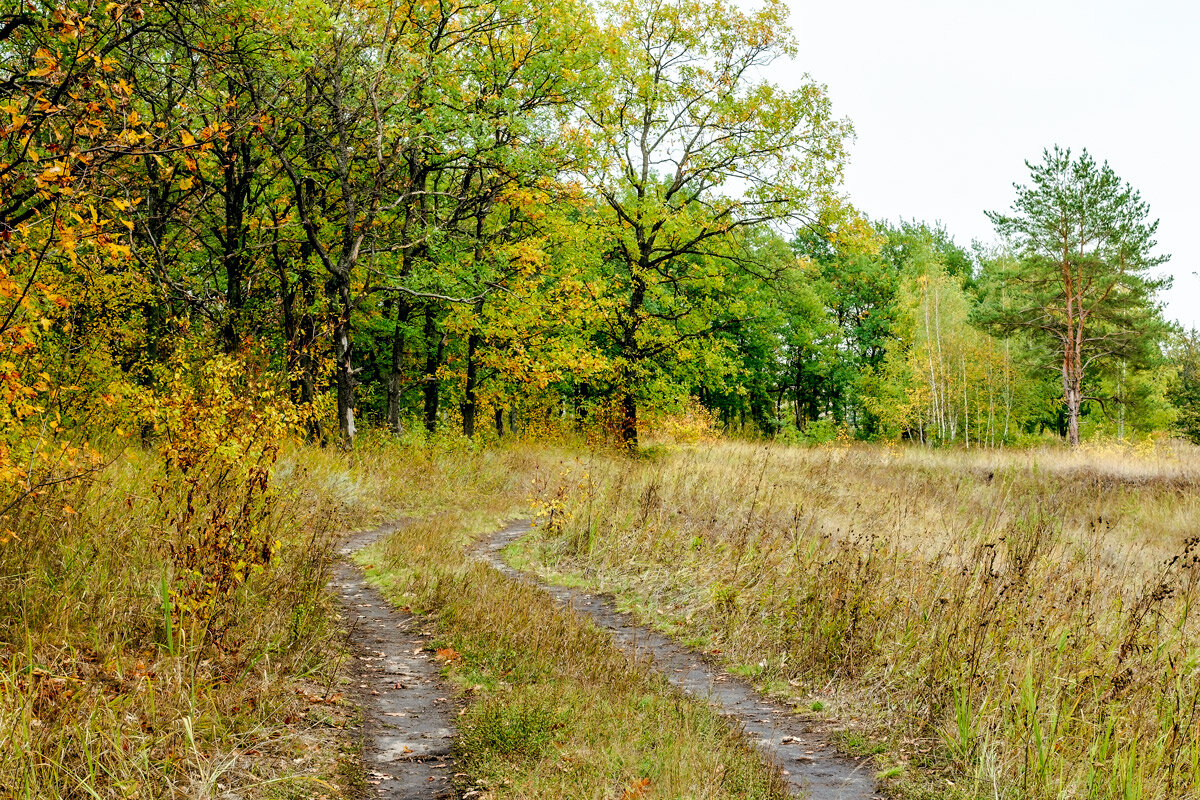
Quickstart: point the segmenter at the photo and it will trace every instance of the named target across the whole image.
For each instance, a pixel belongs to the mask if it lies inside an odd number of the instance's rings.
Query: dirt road
[[[449,689],[441,680],[439,668],[429,652],[430,633],[421,629],[421,619],[389,605],[354,566],[344,560],[336,573],[336,589],[344,607],[355,659],[355,692],[365,712],[362,733],[366,774],[380,800],[432,800],[453,797],[451,760],[456,713]],[[700,655],[637,623],[628,615],[617,611],[607,598],[538,582],[504,563],[500,551],[531,531],[528,521],[512,524],[483,539],[473,554],[514,580],[532,581],[559,603],[587,616],[612,634],[614,645],[646,661],[686,693],[715,704],[759,746],[766,756],[779,764],[795,793],[816,800],[873,800],[879,796],[869,764],[835,752],[822,732],[790,709],[766,699],[744,681],[721,670]],[[394,525],[352,536],[340,550],[344,557],[395,530]]]
[[[870,763],[850,758],[835,751],[821,732],[790,709],[766,699],[744,681],[711,664],[695,652],[635,622],[630,615],[617,611],[607,598],[541,582],[506,565],[500,551],[532,531],[529,522],[517,522],[496,532],[482,542],[476,553],[502,573],[516,580],[531,580],[560,603],[588,616],[599,626],[611,632],[615,645],[648,661],[684,692],[718,705],[734,724],[741,726],[767,756],[780,764],[790,785],[798,793],[814,800],[872,800],[879,796]]]
[[[452,701],[452,690],[443,683],[439,667],[429,651],[429,633],[422,629],[422,619],[390,605],[378,591],[366,583],[361,570],[344,560],[335,572],[335,589],[342,604],[351,648],[355,660],[353,692],[363,710],[362,735],[364,770],[378,800],[441,800],[452,797],[452,749],[457,710]],[[395,525],[353,535],[339,550],[344,557],[395,530]]]

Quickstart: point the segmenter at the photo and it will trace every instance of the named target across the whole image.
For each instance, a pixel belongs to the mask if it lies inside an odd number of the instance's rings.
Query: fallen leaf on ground
[[[453,648],[448,647],[446,648],[440,648],[435,651],[436,657],[447,662],[456,662],[461,660],[461,654]]]
[[[643,778],[626,788],[622,796],[622,800],[637,800],[643,796],[649,788],[651,783],[650,778]]]

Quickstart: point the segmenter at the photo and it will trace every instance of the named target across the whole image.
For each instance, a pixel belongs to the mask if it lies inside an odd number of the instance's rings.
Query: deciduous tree
[[[849,124],[834,117],[824,87],[808,79],[799,89],[784,90],[761,76],[775,62],[797,52],[786,22],[787,6],[780,0],[769,0],[757,11],[745,12],[727,0],[616,0],[605,8],[611,23],[607,67],[611,83],[583,103],[581,131],[590,153],[581,178],[602,204],[597,220],[609,234],[604,263],[613,307],[602,338],[618,364],[613,380],[623,409],[622,435],[627,446],[637,446],[637,409],[648,360],[703,335],[728,314],[711,314],[723,305],[720,285],[731,271],[760,271],[746,234],[751,228],[780,223],[811,224],[840,206],[837,194]]]

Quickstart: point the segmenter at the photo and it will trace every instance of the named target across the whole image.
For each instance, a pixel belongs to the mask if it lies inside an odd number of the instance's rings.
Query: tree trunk
[[[444,336],[438,338],[436,323],[436,309],[430,304],[425,310],[424,336],[426,349],[426,360],[424,372],[424,426],[429,433],[435,433],[440,400],[440,382],[437,377],[437,372],[442,360],[446,340]]]
[[[405,342],[405,327],[412,309],[411,304],[404,298],[398,298],[397,303],[396,323],[392,338],[391,359],[388,377],[387,400],[387,420],[388,430],[397,435],[403,433],[400,417],[400,404],[403,373],[402,366]]]
[[[216,234],[222,246],[222,257],[226,282],[226,308],[222,332],[223,348],[226,354],[233,354],[240,348],[240,330],[246,302],[244,289],[245,277],[245,214],[254,172],[249,143],[243,140],[240,144],[231,144],[224,152],[222,197],[224,206],[224,225]]]
[[[632,385],[636,371],[633,366],[640,361],[641,355],[638,348],[637,333],[643,321],[643,306],[645,301],[646,283],[636,271],[633,276],[633,287],[627,309],[627,318],[621,323],[622,333],[620,343],[621,353],[626,363],[621,367],[618,388],[622,394],[621,399],[622,416],[621,425],[621,437],[623,445],[631,451],[636,450],[638,445],[637,416],[637,404]],[[649,271],[649,252],[642,252],[639,268],[645,273]]]
[[[794,406],[793,411],[795,427],[798,432],[804,430],[804,421],[803,417],[804,411],[802,394],[803,390],[802,384],[803,380],[802,367],[798,365],[796,369],[793,390]]]
[[[622,442],[627,450],[636,451],[638,443],[637,403],[633,393],[627,390],[623,394],[621,402],[622,414],[622,426],[621,430]]]
[[[1067,362],[1065,360],[1063,374],[1064,396],[1067,418],[1067,435],[1069,443],[1073,447],[1078,446],[1080,442],[1079,435],[1079,420],[1081,401],[1081,389],[1080,382],[1069,373]]]
[[[306,437],[310,443],[317,442],[323,447],[326,443],[320,422],[311,412],[315,391],[316,360],[314,350],[316,343],[316,327],[312,311],[315,295],[312,276],[302,247],[302,265],[297,272],[298,285],[289,279],[287,259],[282,255],[277,236],[272,245],[280,286],[280,296],[282,307],[282,331],[286,349],[285,361],[289,385],[289,398],[294,403],[309,410],[305,417]],[[298,300],[301,308],[297,310]]]
[[[1127,375],[1127,361],[1122,358],[1121,369],[1121,378],[1119,383],[1117,400],[1118,404],[1118,441],[1124,441],[1125,421],[1125,408],[1126,398],[1125,387]]]
[[[336,387],[338,424],[343,447],[349,450],[353,448],[356,431],[354,415],[354,370],[352,366],[352,344],[350,318],[352,308],[348,282],[348,276],[336,275],[330,281],[331,291],[331,301],[337,303],[333,334],[335,361],[335,383]]]
[[[316,292],[315,281],[306,261],[298,274],[300,281],[300,296],[304,306],[298,320],[298,335],[294,346],[297,352],[299,369],[299,396],[301,405],[307,409],[306,420],[306,431],[309,442],[318,442],[323,448],[327,442],[321,421],[313,412],[313,405],[315,401],[319,366],[319,359],[316,352],[318,341],[317,321],[313,311],[313,306],[316,301]]]
[[[462,416],[463,432],[466,437],[473,438],[475,433],[475,423],[477,411],[477,364],[475,356],[482,337],[474,331],[468,335],[468,343],[466,359],[466,380],[464,392],[464,401],[461,408]]]
[[[464,391],[464,400],[461,406],[462,422],[464,436],[474,439],[478,404],[477,400],[478,368],[476,356],[479,347],[482,342],[482,336],[477,328],[472,330],[468,336],[466,358],[466,377]],[[483,299],[474,304],[473,310],[478,324],[482,324]],[[482,219],[477,228],[477,236],[482,238]],[[477,251],[476,256],[477,261],[481,259],[481,254]]]
[[[298,330],[295,309],[297,290],[289,275],[288,263],[279,246],[279,220],[274,218],[272,246],[272,253],[279,281],[279,295],[282,315],[281,320],[282,335],[285,346],[285,367],[289,385],[289,398],[294,404],[299,402],[300,389],[299,372],[300,366],[297,346]]]
[[[503,438],[504,434],[504,414],[502,409],[496,408],[494,412],[495,427],[498,438]]]
[[[1069,304],[1068,309],[1068,335],[1064,347],[1063,374],[1064,400],[1067,416],[1067,436],[1070,444],[1073,448],[1079,445],[1079,419],[1082,399],[1083,366],[1081,341],[1082,337],[1082,321],[1072,315]]]

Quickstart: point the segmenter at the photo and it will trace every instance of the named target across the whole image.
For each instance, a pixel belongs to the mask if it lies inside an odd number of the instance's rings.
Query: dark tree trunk
[[[583,430],[588,421],[589,413],[589,402],[592,398],[592,388],[587,382],[576,385],[573,395],[574,404],[576,416],[576,422],[575,426],[577,430]]]
[[[628,320],[623,326],[622,351],[630,365],[641,359],[637,342],[637,332],[641,325],[646,286],[640,278],[635,277],[628,308]],[[627,366],[624,371],[621,382],[622,397],[621,402],[622,411],[621,432],[622,443],[628,450],[636,450],[638,443],[637,416],[637,402],[634,395],[633,376],[634,370]]]
[[[317,344],[317,332],[313,309],[315,298],[315,287],[308,260],[312,253],[306,241],[301,247],[300,264],[296,274],[296,281],[292,280],[289,271],[289,260],[281,251],[277,233],[271,245],[279,282],[282,311],[282,331],[286,349],[285,362],[288,378],[289,396],[293,403],[311,410],[315,395],[317,360],[314,350]],[[320,421],[312,413],[308,413],[305,422],[307,440],[324,446],[326,442]]]
[[[397,303],[396,323],[392,338],[391,361],[388,377],[387,402],[387,422],[389,431],[398,435],[403,432],[400,420],[400,406],[403,372],[402,372],[405,341],[405,331],[412,307],[406,298],[398,298]]]
[[[316,350],[318,346],[318,331],[313,306],[316,301],[316,285],[306,260],[298,274],[300,282],[300,297],[304,305],[298,319],[297,337],[293,344],[298,360],[298,387],[300,404],[308,410],[305,426],[308,440],[312,442],[319,442],[322,447],[326,444],[326,437],[321,422],[313,412],[319,368],[319,360]]]
[[[273,226],[272,254],[279,283],[279,292],[282,316],[281,321],[282,332],[285,345],[285,367],[288,378],[290,400],[294,403],[300,403],[300,384],[299,377],[300,363],[297,342],[299,333],[295,307],[297,294],[296,284],[290,278],[287,259],[282,253],[278,236],[279,225],[277,217]]]
[[[494,414],[495,426],[498,438],[503,438],[504,434],[504,413],[502,409],[496,407]]]
[[[632,451],[638,448],[638,430],[637,407],[636,399],[631,391],[625,391],[621,399],[622,417],[621,435],[623,446]]]
[[[240,345],[242,321],[246,304],[245,285],[245,258],[247,229],[245,223],[246,209],[250,196],[256,165],[253,160],[249,140],[229,144],[224,153],[222,197],[224,208],[223,228],[215,232],[222,247],[222,258],[226,283],[226,312],[222,331],[223,347],[227,354],[235,353]]]
[[[436,321],[436,308],[430,305],[425,308],[424,336],[426,351],[426,361],[424,369],[424,424],[427,431],[431,433],[436,432],[437,421],[440,398],[440,382],[436,375],[442,360],[446,340],[444,336],[438,336]]]
[[[352,307],[348,274],[333,274],[326,285],[333,316],[333,347],[335,358],[335,385],[339,431],[343,447],[352,450],[356,433],[354,400],[355,372],[352,365],[353,353],[351,323],[350,319]]]
[[[464,394],[464,401],[461,408],[462,416],[463,432],[466,437],[473,438],[475,434],[475,423],[477,412],[477,364],[475,356],[480,343],[481,337],[479,333],[473,331],[469,334],[466,361],[466,380]]]

